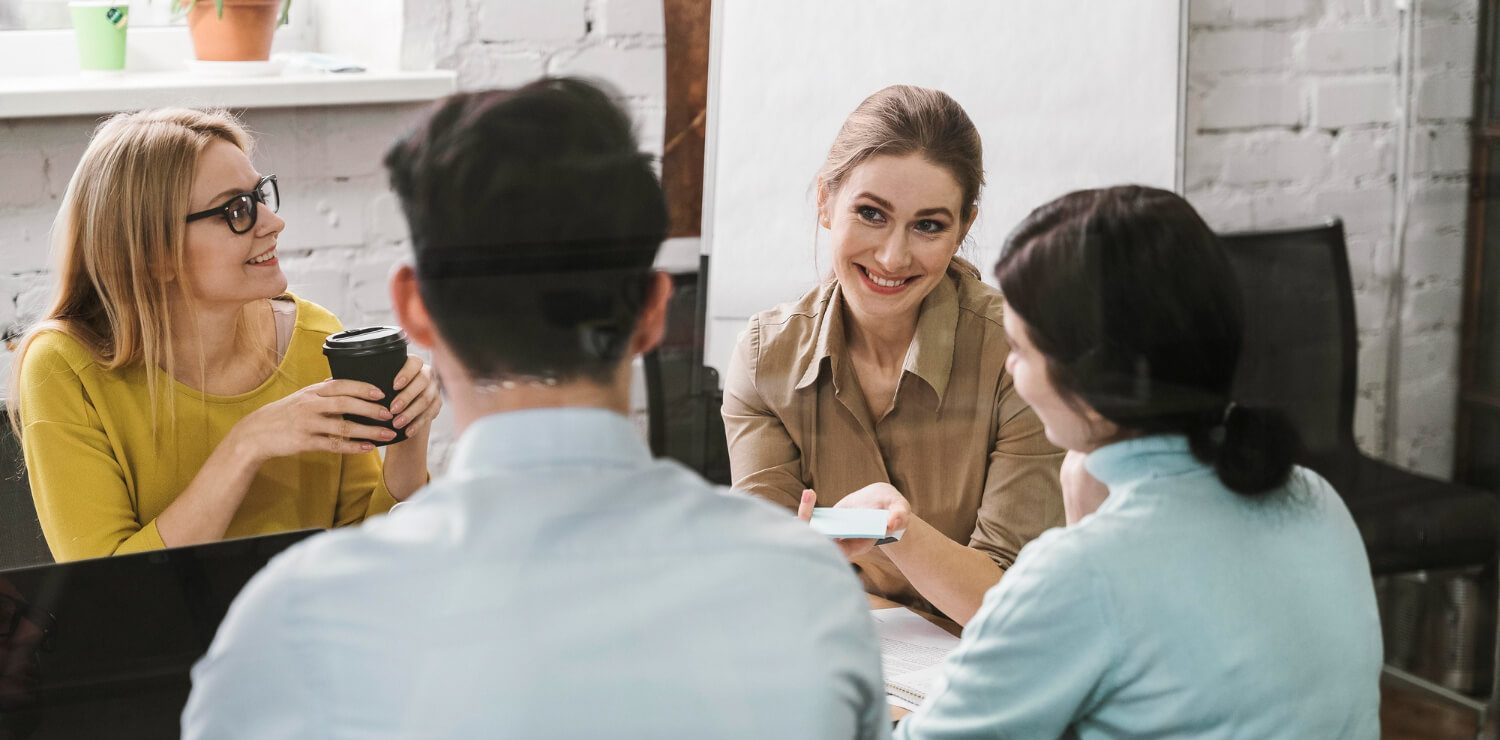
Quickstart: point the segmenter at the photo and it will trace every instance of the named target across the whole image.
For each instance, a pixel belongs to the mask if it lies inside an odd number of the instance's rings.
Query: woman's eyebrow
[[[954,218],[952,211],[946,207],[933,207],[920,210],[915,213],[916,218],[929,215],[946,215],[950,220]]]
[[[210,204],[222,198],[228,196],[242,194],[254,189],[254,184],[250,188],[244,189],[237,187],[231,187],[217,194],[209,199]],[[255,177],[255,182],[258,183],[263,176],[257,173]]]
[[[856,199],[861,198],[865,198],[874,201],[875,203],[888,211],[894,212],[896,210],[892,203],[868,191],[863,191],[856,196]],[[931,215],[946,215],[950,220],[954,218],[952,211],[946,207],[932,207],[919,210],[915,213],[915,217],[921,217]]]
[[[887,200],[867,191],[858,194],[855,198],[866,198],[875,202],[875,203],[888,211],[895,211],[894,206]]]

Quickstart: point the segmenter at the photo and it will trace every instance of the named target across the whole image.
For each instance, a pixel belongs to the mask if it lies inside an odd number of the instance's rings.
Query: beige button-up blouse
[[[907,497],[915,514],[952,539],[988,554],[1002,569],[1010,567],[1022,546],[1046,529],[1064,523],[1058,474],[1063,453],[1048,441],[1038,417],[1015,392],[1004,364],[1010,348],[1002,325],[1003,300],[998,292],[974,278],[951,270],[923,304],[892,407],[883,417],[871,413],[845,350],[843,299],[837,281],[826,283],[798,300],[754,315],[739,341],[727,374],[723,413],[735,487],[795,509],[804,488],[817,490],[817,506],[831,506],[847,494],[873,482],[889,482]],[[867,590],[908,605],[932,609],[884,554],[877,550],[855,561]]]

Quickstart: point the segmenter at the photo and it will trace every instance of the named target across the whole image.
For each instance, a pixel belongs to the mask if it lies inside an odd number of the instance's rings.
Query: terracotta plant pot
[[[265,61],[269,59],[273,36],[276,29],[281,7],[281,0],[224,0],[222,17],[218,17],[214,0],[198,0],[189,12],[187,18],[197,59],[204,61]]]

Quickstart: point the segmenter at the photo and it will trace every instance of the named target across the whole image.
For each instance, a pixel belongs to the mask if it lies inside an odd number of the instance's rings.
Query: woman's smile
[[[871,271],[867,267],[857,264],[855,265],[865,287],[873,292],[883,295],[894,295],[902,293],[915,283],[920,276],[891,277],[882,276]]]

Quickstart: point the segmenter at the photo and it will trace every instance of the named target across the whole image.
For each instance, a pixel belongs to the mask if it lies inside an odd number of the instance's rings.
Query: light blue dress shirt
[[[849,565],[828,542],[776,506],[710,484],[674,462],[653,459],[625,417],[599,409],[551,409],[494,415],[477,421],[459,440],[447,474],[388,516],[312,538],[276,557],[238,596],[209,651],[193,670],[193,690],[182,719],[184,738],[642,738],[864,739],[889,737],[889,718],[868,604]]]
[[[1348,510],[1326,480],[1299,467],[1285,488],[1254,499],[1233,493],[1191,455],[1182,436],[1156,436],[1112,444],[1090,453],[1085,467],[1111,491],[1101,508],[1072,527],[1048,531],[1026,547],[971,621],[945,667],[945,684],[895,732],[903,740],[957,740],[961,738],[1320,738],[1377,738],[1382,642],[1367,555]]]

